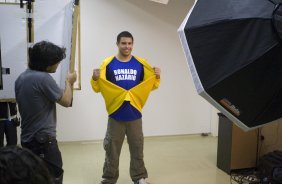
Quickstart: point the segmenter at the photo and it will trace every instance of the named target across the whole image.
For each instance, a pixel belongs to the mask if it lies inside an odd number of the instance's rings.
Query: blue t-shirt
[[[142,64],[136,60],[136,58],[132,56],[132,58],[127,62],[123,62],[119,61],[116,57],[107,65],[106,72],[106,78],[113,83],[127,90],[128,90],[139,84],[143,80],[144,76],[144,69]],[[131,105],[129,101],[124,101],[124,102],[118,110],[111,114],[110,113],[110,117],[116,120],[121,121],[132,121],[138,119],[142,117],[142,114],[135,108]]]

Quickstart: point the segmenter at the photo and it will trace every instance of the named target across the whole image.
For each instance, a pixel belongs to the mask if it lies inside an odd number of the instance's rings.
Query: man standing
[[[21,117],[22,121],[21,143],[23,147],[26,147],[39,156],[46,162],[50,172],[54,175],[56,184],[61,184],[63,178],[62,159],[56,138],[56,126],[57,122],[56,117],[56,103],[57,103],[65,107],[71,106],[72,100],[72,88],[73,84],[76,80],[76,72],[69,73],[67,77],[65,90],[61,90],[49,73],[55,73],[59,64],[65,57],[65,49],[46,41],[42,41],[35,44],[29,51],[29,61],[28,66],[30,67],[18,77],[15,83],[15,89],[16,99]]]
[[[104,148],[106,152],[106,156],[103,171],[101,184],[114,184],[117,182],[119,175],[119,158],[123,142],[126,134],[129,146],[131,158],[130,163],[130,173],[132,181],[136,184],[146,184],[145,180],[148,176],[143,159],[143,146],[144,142],[142,126],[142,116],[141,111],[149,95],[150,91],[157,88],[160,82],[160,68],[156,67],[152,68],[144,59],[131,55],[134,39],[130,32],[124,31],[117,36],[118,55],[106,58],[99,69],[94,69],[91,81],[92,88],[96,92],[101,92],[104,98],[107,110],[109,115],[106,135],[104,141]]]
[[[4,145],[4,135],[5,133],[6,141],[6,146],[17,145],[17,126],[19,126],[19,121],[17,117],[17,111],[16,102],[0,102],[0,147],[3,147]]]

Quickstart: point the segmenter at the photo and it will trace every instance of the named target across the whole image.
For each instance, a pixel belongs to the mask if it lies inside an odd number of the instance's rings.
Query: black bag
[[[275,150],[275,151],[268,153],[264,155],[259,159],[257,167],[261,174],[261,177],[270,181],[274,184],[281,184],[282,182],[282,151]]]

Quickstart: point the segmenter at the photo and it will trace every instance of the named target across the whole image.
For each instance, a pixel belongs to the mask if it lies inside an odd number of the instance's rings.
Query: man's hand
[[[73,73],[68,73],[67,77],[67,81],[72,85],[74,84],[77,79],[77,75],[76,72],[71,72]]]
[[[99,79],[100,75],[100,69],[94,69],[93,72],[92,78],[95,82],[96,81]]]
[[[154,73],[155,73],[157,79],[160,79],[161,69],[157,67],[152,68],[154,69]]]
[[[62,96],[57,102],[58,103],[63,106],[65,107],[69,107],[72,106],[73,90],[72,90],[74,82],[76,81],[77,77],[77,76],[76,72],[71,72],[70,74],[70,71],[67,75],[66,82],[66,86],[64,92]]]

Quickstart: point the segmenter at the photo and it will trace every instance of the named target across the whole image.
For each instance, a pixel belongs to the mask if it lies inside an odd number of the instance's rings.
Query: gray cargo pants
[[[110,184],[114,184],[117,182],[119,175],[119,159],[123,142],[126,134],[127,138],[127,141],[129,145],[130,155],[131,156],[130,161],[130,175],[132,180],[135,181],[142,178],[147,178],[148,176],[145,166],[143,158],[143,150],[144,140],[142,126],[142,119],[138,119],[133,121],[123,122],[117,121],[109,117],[106,135],[104,141],[104,147],[106,154],[103,171],[103,179],[102,183]]]

